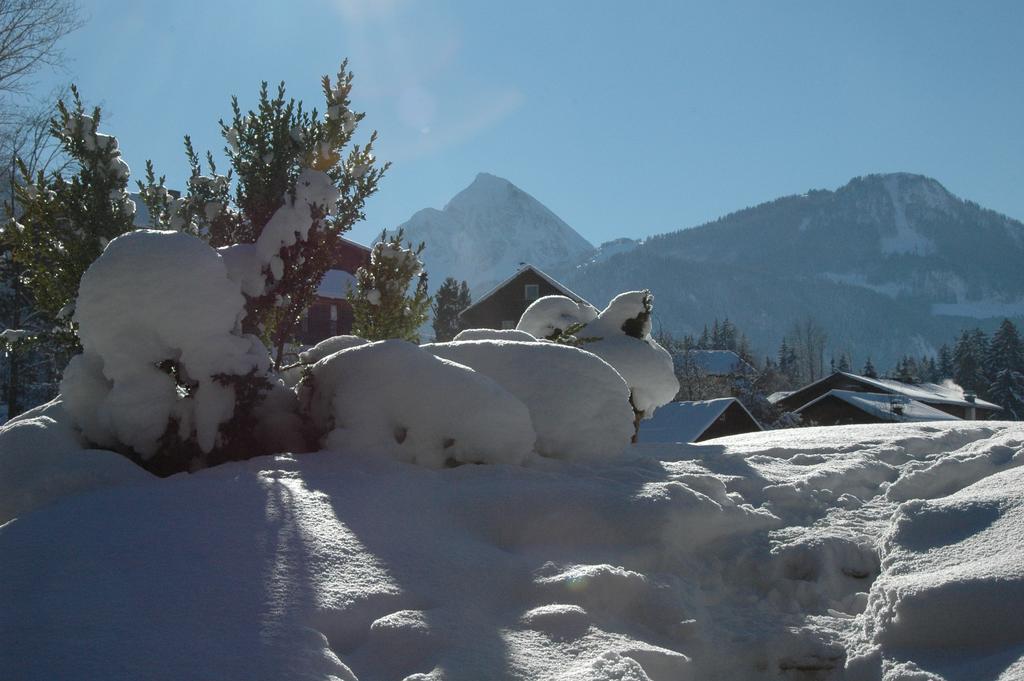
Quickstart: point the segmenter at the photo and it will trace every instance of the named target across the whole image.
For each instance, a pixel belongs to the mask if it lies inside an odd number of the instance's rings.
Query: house
[[[515,328],[524,311],[534,301],[541,297],[552,295],[560,295],[568,297],[578,303],[587,303],[585,300],[548,275],[532,265],[524,264],[517,272],[482,296],[460,314],[461,328],[477,328],[508,329]]]
[[[349,334],[352,330],[353,318],[352,309],[346,298],[348,290],[356,285],[355,273],[360,267],[369,265],[371,249],[367,247],[344,238],[339,238],[330,269],[325,274],[317,290],[317,295],[312,304],[303,315],[296,337],[299,342],[305,345],[312,345],[332,336]]]
[[[830,391],[795,410],[800,415],[806,425],[841,425],[891,422],[895,423],[929,421],[959,421],[959,417],[898,394],[889,394],[835,390]]]
[[[683,443],[696,442],[731,435],[761,431],[761,427],[747,409],[734,397],[694,402],[672,402],[657,409],[652,418],[641,422],[637,441],[643,443]]]
[[[892,418],[880,415],[879,405],[892,405],[886,409],[891,416],[893,406],[897,412],[922,416],[937,412],[960,419],[971,420],[991,418],[1002,409],[998,405],[979,399],[972,393],[966,393],[956,384],[909,384],[889,379],[872,378],[839,371],[800,389],[787,394],[773,394],[768,400],[785,411],[804,413],[806,418],[815,413],[822,420],[814,419],[818,425],[832,425],[837,422],[878,422],[898,420],[927,420],[923,418]],[[857,399],[849,393],[871,394],[873,398]],[[874,420],[860,421],[845,421],[851,418],[868,418]],[[853,416],[851,408],[861,411],[863,415]],[[831,392],[835,393],[831,398],[817,402]],[[930,412],[921,407],[930,407]]]

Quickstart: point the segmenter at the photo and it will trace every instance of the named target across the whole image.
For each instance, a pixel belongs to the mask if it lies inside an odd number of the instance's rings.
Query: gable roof
[[[871,378],[847,372],[837,371],[781,398],[777,401],[786,400],[840,377],[859,383],[872,389],[868,392],[879,392],[899,395],[928,404],[944,404],[965,407],[973,407],[995,411],[1002,411],[1000,406],[978,398],[971,402],[965,399],[963,389],[955,384],[945,385],[931,383],[909,384],[890,379]]]
[[[498,284],[488,291],[460,313],[461,314],[478,306],[491,297],[497,292],[506,286],[523,273],[528,270],[532,271],[537,275],[548,283],[562,294],[578,303],[590,303],[583,298],[569,289],[552,277],[531,264],[526,264],[513,274]]]
[[[798,414],[823,400],[834,398],[842,401],[870,415],[886,421],[897,422],[940,421],[961,420],[957,417],[915,400],[891,393],[872,393],[833,389],[795,410]],[[901,409],[901,413],[892,409],[897,403]]]
[[[734,404],[744,411],[759,430],[764,430],[738,399],[729,397],[697,402],[672,402],[657,409],[651,419],[642,422],[638,438],[639,442],[673,443],[678,442],[686,443],[695,441],[728,409]]]

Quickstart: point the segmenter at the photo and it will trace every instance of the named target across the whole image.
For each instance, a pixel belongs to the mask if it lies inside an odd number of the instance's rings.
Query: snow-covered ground
[[[7,679],[324,679],[667,681],[681,679],[936,679],[980,681],[1024,678],[1024,468],[1024,425],[971,422],[796,429],[746,435],[694,445],[637,445],[623,458],[591,464],[533,457],[526,465],[470,465],[438,470],[350,453],[281,454],[157,480],[115,453],[81,449],[60,408],[50,405],[0,428],[0,614],[0,677]]]

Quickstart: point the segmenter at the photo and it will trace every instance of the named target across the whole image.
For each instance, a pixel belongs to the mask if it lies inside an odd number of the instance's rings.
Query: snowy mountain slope
[[[470,185],[454,196],[442,210],[428,208],[418,211],[402,226],[411,242],[426,242],[424,259],[433,287],[438,287],[448,275],[467,282],[477,296],[514,273],[523,261],[545,269],[559,268],[582,261],[595,250],[590,243],[538,201],[508,181],[486,173],[480,173]]]
[[[794,429],[738,436],[696,445],[640,445],[628,459],[594,466],[547,460],[530,467],[484,465],[434,471],[388,460],[327,452],[266,457],[161,479],[122,474],[56,490],[47,477],[23,469],[19,484],[50,498],[44,506],[20,512],[0,529],[0,666],[5,678],[226,679],[584,680],[589,681],[928,679],[935,681],[989,681],[1024,678],[1024,634],[1017,609],[1024,586],[1024,550],[1019,529],[1024,507],[1024,426],[1015,423],[953,423]],[[0,472],[14,459],[30,470],[43,446],[47,467],[83,454],[62,429],[58,408],[0,430]]]
[[[901,354],[922,352],[948,341],[964,326],[993,325],[1003,316],[1024,316],[1024,224],[955,197],[932,178],[900,173],[857,178],[835,191],[811,191],[803,195],[786,197],[732,214],[700,227],[649,238],[632,251],[577,268],[565,283],[582,295],[597,300],[622,287],[649,286],[657,296],[656,312],[667,329],[698,334],[706,321],[728,316],[750,335],[763,352],[773,352],[792,321],[811,314],[826,326],[834,350],[850,352],[861,363],[868,354],[883,365],[892,364]]]

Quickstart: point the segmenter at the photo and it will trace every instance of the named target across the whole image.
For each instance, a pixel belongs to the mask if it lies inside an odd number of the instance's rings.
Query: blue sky
[[[737,209],[812,188],[836,188],[855,175],[903,170],[933,176],[955,193],[1016,218],[1024,213],[1024,2],[901,2],[543,2],[302,0],[286,3],[221,0],[163,2],[106,0],[81,3],[88,22],[63,43],[69,62],[65,73],[40,79],[41,92],[60,79],[75,81],[89,103],[100,103],[134,173],[150,158],[174,187],[182,184],[187,172],[180,139],[188,132],[199,149],[222,149],[216,120],[229,114],[229,95],[238,94],[243,107],[253,104],[260,81],[286,81],[289,93],[310,105],[320,102],[319,76],[334,73],[342,56],[355,72],[354,106],[367,113],[362,130],[380,131],[379,156],[394,163],[352,237],[366,241],[426,206],[440,207],[481,170],[505,177],[539,199],[595,244],[619,236],[637,237],[693,226]]]

